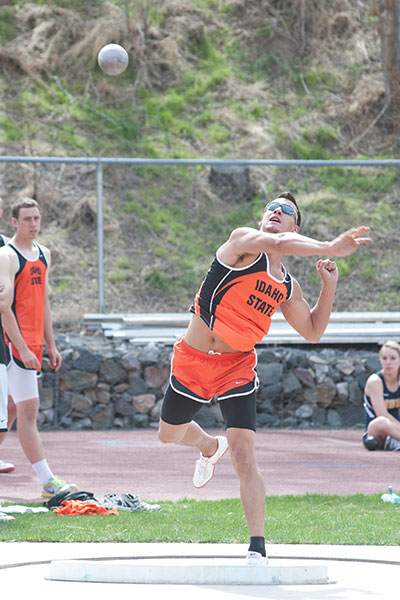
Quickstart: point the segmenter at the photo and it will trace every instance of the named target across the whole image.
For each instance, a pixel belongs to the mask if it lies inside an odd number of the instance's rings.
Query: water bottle
[[[397,494],[393,493],[392,486],[388,486],[389,493],[383,494],[380,498],[385,502],[392,503],[392,504],[396,503],[400,503],[400,498]]]

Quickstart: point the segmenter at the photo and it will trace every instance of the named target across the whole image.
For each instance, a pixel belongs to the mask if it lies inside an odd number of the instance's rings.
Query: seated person
[[[379,352],[379,358],[382,369],[368,377],[364,391],[364,407],[366,418],[365,431],[363,435],[364,446],[369,450],[381,449],[391,451],[400,451],[400,344],[390,339],[384,343]]]

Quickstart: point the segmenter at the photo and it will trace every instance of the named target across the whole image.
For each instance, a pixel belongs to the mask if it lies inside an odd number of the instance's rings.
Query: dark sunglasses
[[[265,210],[270,210],[272,211],[278,208],[281,208],[283,213],[291,215],[296,215],[296,223],[297,225],[298,217],[298,213],[295,208],[285,203],[281,203],[276,201],[273,201],[265,207]]]

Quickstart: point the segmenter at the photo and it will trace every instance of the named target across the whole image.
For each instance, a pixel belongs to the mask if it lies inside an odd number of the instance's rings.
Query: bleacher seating
[[[185,331],[190,318],[190,313],[91,313],[84,315],[84,323],[88,329],[101,328],[106,337],[121,340],[128,340],[134,344],[142,344],[148,342],[161,342],[172,345]],[[333,312],[326,330],[320,342],[326,344],[381,344],[388,339],[394,339],[400,342],[400,312]],[[287,322],[281,313],[277,312],[273,315],[270,331],[258,345],[261,346],[277,344],[308,344]]]

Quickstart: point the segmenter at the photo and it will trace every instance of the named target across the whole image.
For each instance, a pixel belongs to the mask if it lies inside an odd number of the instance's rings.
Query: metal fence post
[[[104,227],[103,204],[103,172],[101,158],[98,156],[96,170],[96,187],[97,191],[96,195],[97,199],[97,234],[98,256],[98,295],[99,313],[104,313]]]

